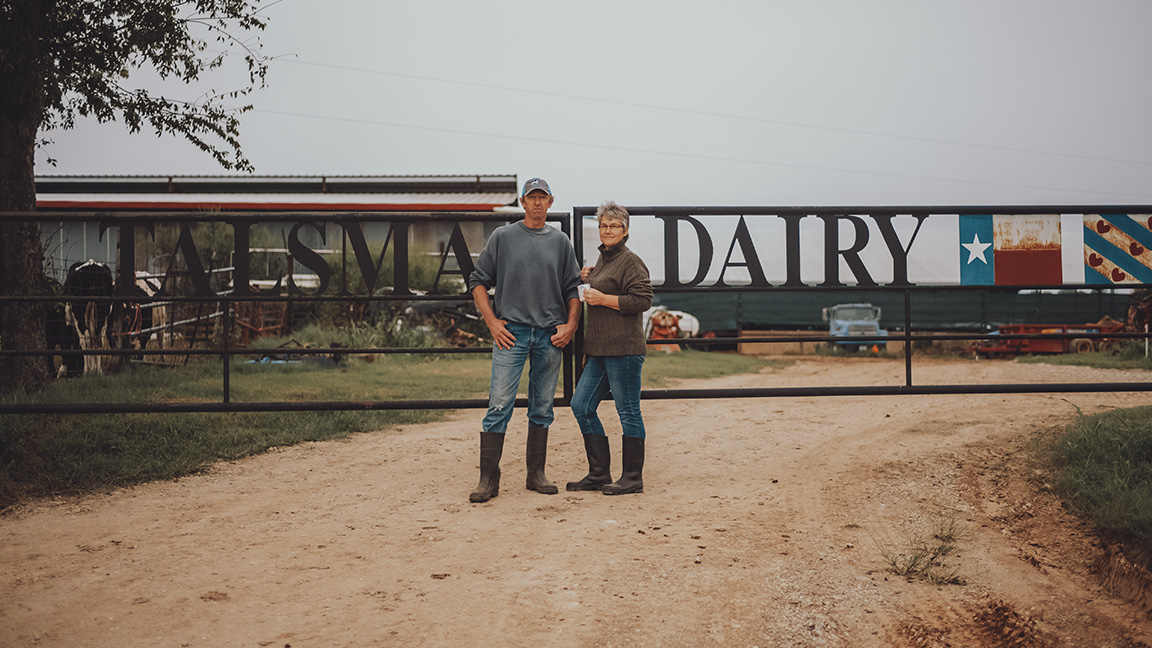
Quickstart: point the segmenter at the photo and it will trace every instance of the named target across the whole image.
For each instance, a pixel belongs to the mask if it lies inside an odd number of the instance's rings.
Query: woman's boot
[[[526,488],[544,494],[558,494],[558,489],[555,484],[549,481],[544,474],[547,454],[547,446],[548,428],[539,427],[529,424],[526,452],[527,475],[526,482]]]
[[[485,502],[498,495],[500,472],[499,464],[502,454],[505,434],[480,432],[480,479],[476,490],[470,494],[469,501],[477,503]]]
[[[602,490],[606,495],[617,495],[643,492],[642,474],[644,461],[644,449],[645,439],[636,437],[624,436],[622,440],[623,448],[622,473],[620,479],[614,483],[604,486]]]
[[[589,465],[589,473],[579,481],[566,483],[566,491],[589,491],[600,490],[604,486],[613,482],[610,473],[611,456],[608,437],[601,434],[582,434]]]

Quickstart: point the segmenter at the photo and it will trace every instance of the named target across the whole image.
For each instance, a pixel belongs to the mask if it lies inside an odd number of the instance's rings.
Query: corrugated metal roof
[[[489,210],[515,203],[518,195],[516,175],[432,176],[38,176],[36,180],[39,208],[73,210],[154,210],[175,209],[255,211],[284,209],[305,210],[419,211],[424,210]]]
[[[444,175],[422,176],[76,176],[37,176],[36,181],[38,193],[394,193],[437,192],[442,193],[517,192],[516,175]]]
[[[247,194],[69,194],[39,195],[37,203],[38,209],[79,211],[84,210],[105,210],[128,211],[142,210],[249,211],[293,210],[304,211],[468,211],[491,210],[516,202],[516,192],[503,193],[406,193],[384,194]]]

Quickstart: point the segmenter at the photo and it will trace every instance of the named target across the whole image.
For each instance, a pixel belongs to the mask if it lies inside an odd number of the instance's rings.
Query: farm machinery
[[[986,338],[974,342],[969,349],[974,355],[992,358],[1008,357],[1015,355],[1081,353],[1107,349],[1116,343],[1115,339],[1084,336],[1097,336],[1124,331],[1124,324],[1107,316],[1097,323],[1073,325],[1069,324],[1021,324],[1003,325]]]
[[[991,357],[1004,357],[1026,354],[1082,353],[1113,349],[1121,339],[1106,337],[1111,334],[1126,333],[1149,333],[1152,328],[1152,290],[1142,289],[1130,294],[1125,323],[1106,315],[1096,323],[1080,324],[1019,324],[1003,325],[990,335],[971,344],[968,350],[978,356]]]

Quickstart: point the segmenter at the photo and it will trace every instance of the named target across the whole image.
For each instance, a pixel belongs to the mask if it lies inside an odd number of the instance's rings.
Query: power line
[[[770,161],[679,152],[572,141],[482,132],[440,127],[422,126],[394,122],[344,117],[338,117],[269,109],[255,108],[251,112],[299,118],[417,130],[530,142],[625,152],[757,165],[864,175],[881,177],[911,179],[962,184],[1086,194],[1097,194],[1106,193],[1111,195],[1149,198],[1148,194],[1084,190],[1065,187],[1052,187],[996,182],[966,180],[919,175],[915,175]]]
[[[1148,166],[1152,166],[1152,161],[1121,159],[996,145],[982,144],[939,138],[933,138],[870,130],[831,126],[683,108],[576,95],[427,76],[285,58],[277,58],[276,61],[320,68],[472,87],[586,102],[662,111],[666,112],[699,116],[728,119],[832,132],[988,150],[1073,159]]]

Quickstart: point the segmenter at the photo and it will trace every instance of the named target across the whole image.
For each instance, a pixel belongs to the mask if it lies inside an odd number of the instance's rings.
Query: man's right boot
[[[582,434],[589,466],[589,473],[579,481],[566,483],[566,491],[592,491],[601,490],[603,486],[613,483],[610,473],[611,456],[608,437],[601,434]]]
[[[470,494],[470,501],[476,503],[485,502],[498,495],[500,472],[499,464],[502,454],[505,434],[480,432],[480,479],[476,490]]]

